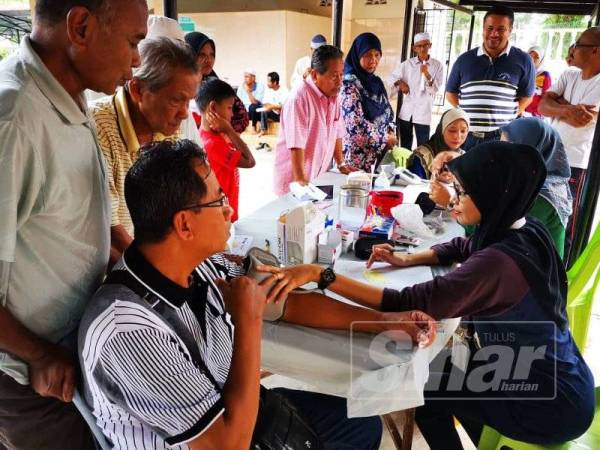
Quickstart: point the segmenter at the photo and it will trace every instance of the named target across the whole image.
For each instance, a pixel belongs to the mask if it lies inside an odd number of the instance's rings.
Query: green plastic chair
[[[600,282],[600,226],[598,226],[583,252],[576,261],[567,274],[569,287],[568,292],[567,311],[571,332],[576,343],[581,351],[583,352],[586,343],[594,298],[599,294],[597,289]]]
[[[492,428],[487,426],[484,427],[480,441],[478,446],[478,450],[573,450],[595,450],[600,449],[600,388],[596,388],[596,412],[592,424],[585,434],[574,440],[566,443],[556,445],[546,446],[536,445],[514,440],[502,435]]]
[[[586,343],[594,298],[598,294],[597,289],[600,282],[600,226],[598,226],[583,252],[567,274],[569,286],[567,300],[567,310],[571,332],[574,340],[579,348],[583,352]],[[596,387],[596,412],[592,424],[586,433],[577,439],[566,443],[549,446],[544,446],[517,441],[502,435],[491,427],[485,425],[477,450],[593,450],[600,449],[600,387]]]
[[[382,160],[381,165],[394,164],[396,168],[405,168],[409,157],[412,155],[412,151],[403,147],[395,146],[394,148],[387,152]]]

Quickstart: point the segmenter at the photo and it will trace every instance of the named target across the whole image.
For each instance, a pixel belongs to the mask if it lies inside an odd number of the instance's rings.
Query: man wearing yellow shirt
[[[99,143],[106,161],[111,202],[111,262],[115,262],[133,239],[133,226],[125,200],[124,191],[124,181],[128,170],[138,158],[140,147],[150,142],[171,139],[187,138],[199,143],[198,132],[188,112],[189,101],[194,98],[201,78],[193,52],[181,39],[160,38],[144,40],[140,46],[141,65],[129,82],[112,96],[96,103],[92,112],[97,130]]]

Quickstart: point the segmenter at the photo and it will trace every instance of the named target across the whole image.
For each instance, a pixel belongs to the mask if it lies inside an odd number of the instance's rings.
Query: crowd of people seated
[[[416,422],[432,450],[463,449],[453,421],[456,416],[476,445],[486,424],[508,437],[538,444],[556,444],[583,434],[594,418],[594,378],[570,333],[566,309],[566,266],[589,161],[600,101],[600,27],[587,28],[569,50],[569,68],[553,82],[544,67],[544,52],[535,45],[526,53],[509,42],[514,18],[510,8],[494,5],[483,18],[483,44],[460,55],[445,83],[449,107],[431,134],[433,99],[443,86],[443,65],[429,55],[432,36],[419,32],[412,41],[416,56],[401,62],[385,81],[376,74],[383,52],[380,39],[371,32],[357,35],[346,55],[318,34],[310,41],[311,55],[297,60],[289,93],[276,72],[267,73],[264,83],[250,67],[237,91],[215,74],[216,42],[199,31],[184,34],[173,20],[149,16],[146,0],[37,0],[32,31],[0,68],[0,449],[95,449],[94,437],[72,401],[77,389],[112,447],[122,449],[248,449],[283,438],[296,442],[285,448],[379,449],[383,429],[379,417],[348,418],[345,399],[289,389],[263,389],[260,384],[260,352],[264,309],[277,304],[278,320],[316,328],[347,330],[357,321],[363,333],[402,332],[410,340],[425,347],[435,341],[437,320],[461,317],[473,318],[478,348],[494,345],[494,335],[519,336],[510,345],[515,352],[523,346],[546,349],[531,365],[529,380],[539,386],[540,399],[513,393],[490,402],[481,391],[452,389],[450,369],[441,370],[442,387],[425,395],[425,404],[417,409]],[[460,263],[451,273],[400,290],[376,288],[313,264],[289,267],[259,266],[266,278],[260,283],[246,276],[246,267],[224,253],[232,224],[238,219],[239,168],[251,170],[257,162],[241,134],[266,132],[269,120],[279,122],[273,177],[275,193],[285,195],[291,182],[307,184],[334,167],[342,174],[372,170],[399,144],[413,151],[406,168],[431,183],[430,200],[467,229],[467,235],[416,254],[398,254],[387,243],[375,247],[366,267],[380,261],[395,267]],[[104,92],[108,96],[88,106],[84,90]],[[323,293],[297,293],[296,288],[314,281]],[[473,358],[461,370],[467,376],[482,369]],[[389,99],[402,94],[402,107],[396,116]],[[291,419],[280,429],[271,429],[283,412]],[[356,306],[334,300],[326,291],[353,301]],[[532,322],[547,323],[548,327],[529,327]]]

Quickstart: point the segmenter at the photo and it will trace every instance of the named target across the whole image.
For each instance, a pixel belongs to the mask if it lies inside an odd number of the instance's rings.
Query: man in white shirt
[[[430,35],[426,33],[418,33],[414,38],[413,50],[418,55],[399,64],[388,79],[388,83],[392,86],[391,95],[400,91],[404,95],[401,109],[399,113],[400,137],[401,146],[410,150],[413,146],[413,125],[418,145],[423,145],[429,138],[433,103],[434,97],[443,83],[443,64],[429,55],[429,51],[432,45]]]
[[[326,37],[320,34],[316,34],[311,40],[310,46],[311,50],[311,56],[304,56],[299,59],[296,63],[293,71],[290,83],[291,90],[295,90],[310,73],[311,65],[311,59],[312,53],[316,49],[323,45],[327,44]]]
[[[600,102],[600,27],[593,27],[586,30],[579,38],[571,50],[573,61],[573,65],[581,70],[567,69],[558,80],[544,96],[540,103],[539,110],[544,115],[553,118],[552,124],[559,133],[565,148],[571,169],[570,185],[574,201],[573,214],[567,228],[567,235],[571,240],[577,227],[577,212],[588,165],[596,123],[598,116],[598,106]]]
[[[272,72],[267,75],[267,89],[263,101],[263,106],[260,112],[261,116],[261,135],[267,131],[269,119],[275,122],[280,122],[280,113],[283,105],[287,98],[289,93],[287,89],[279,85],[280,78],[278,72]]]
[[[262,107],[262,104],[265,93],[265,87],[263,84],[256,81],[256,70],[252,68],[247,68],[244,72],[244,82],[237,88],[237,95],[244,104],[245,107],[248,112],[248,116],[252,124],[251,133],[256,135],[257,131],[256,128],[257,124],[260,119],[260,114],[257,110]]]

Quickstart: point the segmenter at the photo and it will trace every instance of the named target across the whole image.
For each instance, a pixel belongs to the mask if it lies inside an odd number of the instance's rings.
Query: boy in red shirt
[[[218,79],[211,79],[201,85],[196,98],[196,102],[202,116],[200,134],[209,163],[233,209],[232,222],[238,220],[239,174],[238,167],[245,168],[251,168],[255,166],[255,161],[248,147],[231,125],[232,110],[236,93],[228,83]]]

